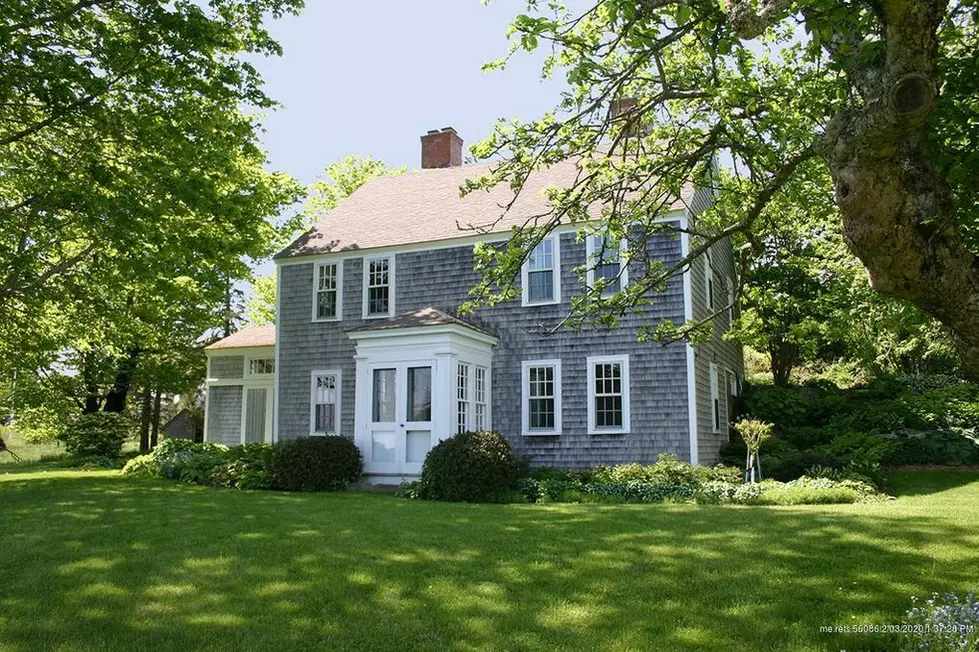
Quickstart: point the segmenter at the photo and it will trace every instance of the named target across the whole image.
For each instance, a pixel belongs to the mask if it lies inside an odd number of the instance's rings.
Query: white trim
[[[734,291],[734,282],[732,277],[726,276],[728,304],[728,324],[729,328],[733,324],[735,311],[734,310],[734,302],[735,298]]]
[[[220,357],[245,356],[262,354],[273,350],[276,346],[272,345],[264,345],[262,346],[238,347],[223,348],[210,350],[205,350],[205,354],[210,357]]]
[[[277,367],[270,373],[253,373],[251,370],[251,363],[258,360],[272,360],[274,368],[276,364],[276,357],[274,348],[270,348],[267,353],[255,353],[244,357],[243,379],[270,379],[276,376]]]
[[[690,464],[699,464],[699,448],[697,414],[696,368],[695,351],[692,343],[688,340],[686,344],[686,365],[687,387],[688,417],[689,458]],[[685,320],[693,319],[692,286],[692,270],[689,263],[682,273],[684,304],[684,314]],[[687,229],[689,222],[688,216],[686,213],[680,221],[680,234],[681,256],[686,257],[690,251],[690,236]]]
[[[526,360],[521,362],[521,386],[522,422],[521,432],[523,436],[555,436],[561,434],[562,426],[562,398],[561,359],[542,359],[540,360]],[[529,425],[529,369],[533,367],[552,367],[554,379],[554,430],[530,430]]]
[[[723,422],[720,406],[719,368],[717,363],[711,362],[709,366],[709,375],[710,393],[711,429],[714,434],[722,434]]]
[[[549,240],[552,244],[552,266],[551,271],[553,283],[552,287],[553,295],[551,300],[531,302],[529,298],[529,259],[530,251],[527,258],[521,268],[521,307],[528,307],[561,304],[561,262],[560,245],[561,239],[560,234],[552,232],[542,239],[538,246]]]
[[[342,259],[335,261],[319,261],[314,264],[313,269],[313,281],[311,315],[311,321],[314,323],[326,323],[342,321],[343,307],[343,272],[344,262]],[[320,269],[328,265],[332,265],[336,267],[336,287],[334,291],[336,292],[336,316],[331,318],[322,318],[318,317],[319,273]]]
[[[421,337],[426,335],[443,334],[455,334],[484,344],[495,345],[500,341],[497,337],[459,324],[442,324],[433,326],[421,326],[375,330],[369,330],[351,331],[347,333],[348,337],[356,342],[363,340],[401,339],[413,336]]]
[[[278,442],[278,435],[279,411],[280,407],[279,400],[279,380],[280,376],[279,372],[281,359],[280,352],[280,348],[277,344],[274,348],[276,371],[273,381],[273,410],[272,443]],[[275,318],[274,329],[275,327],[275,343],[280,342],[280,329],[279,324],[281,320],[281,271],[277,266],[275,270],[276,285]]]
[[[616,434],[627,434],[631,430],[629,354],[619,355],[590,356],[586,358],[587,365],[588,435]],[[599,428],[596,424],[595,401],[595,365],[605,363],[620,364],[621,370],[622,427],[614,428],[603,427]]]
[[[471,246],[477,243],[506,243],[509,239],[508,232],[497,232],[446,239],[432,240],[377,247],[358,249],[346,248],[332,252],[272,259],[276,267],[306,264],[327,260],[353,259],[368,256],[374,257],[404,253]],[[674,221],[686,222],[686,213],[685,209],[674,209],[661,216],[654,219],[652,223],[662,223]],[[563,224],[552,229],[549,235],[557,235],[579,232],[585,222],[574,224]]]
[[[330,434],[341,434],[342,420],[341,404],[342,396],[342,371],[338,369],[328,369],[326,370],[312,370],[310,373],[310,415],[309,432],[310,436],[324,436]],[[316,390],[315,381],[318,376],[329,376],[331,375],[335,377],[336,392],[335,411],[335,429],[328,432],[320,432],[315,430],[315,413],[316,401],[315,403]]]
[[[364,256],[362,262],[362,319],[370,319],[389,318],[395,314],[395,296],[396,270],[395,261],[396,255],[393,253],[380,255]],[[389,293],[388,302],[388,313],[368,314],[368,307],[369,267],[371,262],[384,259],[388,260],[388,289]]]
[[[714,291],[714,273],[710,255],[710,250],[706,249],[704,257],[705,265],[704,280],[705,302],[707,309],[706,315],[711,314],[714,310],[714,303],[713,299]]]
[[[591,290],[594,286],[595,280],[595,269],[596,265],[599,261],[593,259],[596,255],[594,238],[605,238],[604,234],[600,233],[587,233],[585,242],[586,244],[586,263],[587,267],[586,276],[587,287]],[[628,250],[628,243],[627,239],[623,238],[618,247],[620,272],[618,276],[620,289],[619,291],[624,290],[628,285],[628,260],[625,254]],[[615,293],[607,289],[601,294],[604,296],[610,296]]]

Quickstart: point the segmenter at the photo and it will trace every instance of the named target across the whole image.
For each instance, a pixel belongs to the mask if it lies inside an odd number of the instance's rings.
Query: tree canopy
[[[558,106],[537,120],[503,122],[472,151],[479,157],[506,156],[490,175],[469,184],[468,190],[503,182],[519,190],[530,171],[571,157],[582,161],[576,184],[552,194],[553,210],[519,229],[508,248],[483,247],[479,261],[486,278],[476,290],[477,302],[506,295],[529,249],[560,221],[585,221],[588,205],[602,205],[612,236],[632,232],[638,252],[649,235],[670,228],[657,220],[688,182],[713,190],[717,201],[691,224],[693,246],[688,257],[676,265],[647,262],[645,275],[612,298],[579,303],[575,309],[613,314],[641,307],[648,290],[684,270],[713,243],[730,236],[750,244],[745,255],[763,258],[772,213],[784,198],[802,214],[829,207],[850,249],[862,262],[876,291],[911,302],[948,327],[967,373],[979,376],[979,267],[975,264],[977,213],[976,101],[978,86],[976,7],[971,3],[936,0],[805,0],[801,2],[730,0],[600,0],[575,13],[560,1],[530,1],[511,26],[512,47],[508,56],[489,67],[502,67],[520,50],[548,49],[543,74],[565,76],[567,87]]]
[[[301,0],[213,0],[209,3],[120,0],[44,0],[36,3],[0,2],[0,324],[5,335],[0,346],[0,368],[66,376],[86,410],[121,410],[140,362],[164,384],[198,365],[185,357],[199,357],[200,337],[224,322],[227,298],[234,280],[250,277],[249,260],[267,257],[281,241],[275,221],[283,210],[301,198],[304,190],[286,174],[266,171],[266,158],[258,140],[258,112],[274,109],[275,102],[265,95],[259,75],[243,55],[275,56],[281,51],[262,23],[266,18],[299,11]]]

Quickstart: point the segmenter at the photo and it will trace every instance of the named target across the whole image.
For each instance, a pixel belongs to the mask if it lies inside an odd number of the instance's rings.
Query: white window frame
[[[716,434],[722,433],[722,427],[723,421],[721,417],[719,382],[719,371],[717,363],[710,363],[709,368],[710,400],[711,424],[712,432]]]
[[[529,254],[527,259],[523,264],[521,271],[522,306],[526,307],[531,306],[552,305],[561,303],[561,273],[560,234],[551,234],[541,240],[540,244],[547,241],[551,241],[552,245],[552,267],[551,271],[553,280],[553,299],[545,301],[529,301]]]
[[[629,355],[610,355],[608,356],[591,356],[587,358],[588,435],[612,434],[625,434],[631,432],[630,405],[630,388]],[[613,428],[607,427],[597,427],[596,422],[597,415],[595,408],[596,393],[595,388],[595,365],[608,363],[619,364],[621,369],[622,413],[622,426]]]
[[[589,233],[586,237],[586,262],[587,266],[586,279],[587,285],[589,289],[594,288],[595,282],[595,267],[600,261],[596,258],[601,252],[596,250],[595,238],[599,238],[604,241],[606,235],[599,233]],[[618,277],[619,279],[620,291],[624,290],[628,284],[628,266],[626,253],[628,249],[628,242],[624,237],[620,242],[618,250],[620,271]],[[615,292],[609,288],[603,289],[602,296],[612,296]]]
[[[342,372],[338,369],[331,369],[327,370],[313,370],[310,375],[310,405],[309,409],[310,419],[309,431],[311,436],[325,436],[331,434],[340,434],[342,419],[341,407],[342,395]],[[335,415],[335,430],[332,431],[322,432],[316,430],[316,415],[315,411],[316,405],[316,378],[320,376],[331,376],[335,377],[336,390]]]
[[[473,412],[472,425],[475,430],[487,430],[491,429],[489,392],[490,384],[490,371],[488,367],[477,365],[472,365],[472,408]],[[480,406],[482,409],[482,423],[478,422],[478,414]],[[480,394],[480,387],[479,372],[482,372],[482,393]]]
[[[474,376],[472,363],[459,360],[456,364],[456,424],[455,433],[460,433],[472,430],[474,414],[472,397]]]
[[[343,305],[342,299],[343,277],[343,260],[317,262],[314,266],[313,281],[312,322],[333,322],[342,321]],[[318,316],[319,277],[320,273],[320,269],[327,266],[336,266],[336,316],[331,318],[322,318]]]
[[[271,354],[251,355],[245,356],[243,378],[274,378],[276,373],[276,363],[274,353],[269,353]],[[273,371],[269,373],[253,373],[251,370],[252,362],[258,361],[261,360],[272,360]]]
[[[562,406],[561,359],[543,359],[541,360],[530,360],[522,362],[521,375],[522,427],[522,436],[555,436],[561,434],[562,426]],[[536,367],[552,367],[554,380],[554,428],[549,430],[535,429],[530,429],[530,407],[529,384],[530,369]]]
[[[387,318],[395,315],[395,281],[396,277],[395,258],[395,254],[364,257],[362,272],[363,279],[362,288],[363,295],[362,304],[362,315],[364,319],[370,319]],[[371,261],[388,260],[388,287],[389,291],[388,312],[386,313],[368,314],[369,303],[369,288],[370,266]]]

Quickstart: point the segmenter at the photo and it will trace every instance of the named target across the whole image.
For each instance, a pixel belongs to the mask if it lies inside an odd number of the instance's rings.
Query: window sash
[[[270,375],[275,373],[275,359],[274,358],[254,358],[249,360],[249,375]]]
[[[336,374],[316,374],[313,378],[313,433],[334,433],[339,432],[339,415],[337,407],[339,403],[339,382]]]
[[[335,263],[317,265],[316,319],[335,319],[338,315],[339,266]]]
[[[598,362],[593,364],[594,382],[594,392],[593,396],[595,421],[595,428],[622,428],[624,420],[623,379],[622,364],[618,362]]]
[[[457,433],[467,432],[468,426],[468,417],[470,396],[469,389],[469,379],[470,365],[466,363],[459,363],[457,366]]]
[[[551,366],[535,366],[529,368],[528,377],[529,429],[534,430],[551,430],[555,428],[555,389],[554,376],[555,368]]]
[[[549,237],[540,242],[530,253],[527,260],[525,274],[525,302],[528,304],[553,302],[557,300],[558,286],[557,271],[558,253],[555,249],[557,242],[555,238]]]
[[[368,264],[367,293],[367,315],[387,315],[390,311],[390,262],[389,258],[371,259]]]
[[[474,369],[474,383],[473,392],[474,414],[474,428],[478,431],[487,429],[487,420],[487,368],[476,366]]]
[[[589,239],[588,256],[593,285],[600,280],[607,281],[602,290],[603,295],[613,294],[620,291],[622,286],[622,276],[621,245],[617,245],[606,235],[591,235]]]

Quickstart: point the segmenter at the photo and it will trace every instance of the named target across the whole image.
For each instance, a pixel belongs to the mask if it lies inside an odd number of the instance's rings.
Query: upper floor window
[[[586,242],[587,262],[587,281],[589,289],[595,287],[600,283],[602,287],[602,296],[608,296],[620,291],[628,283],[628,270],[622,255],[626,249],[625,241],[617,242],[606,235],[589,235]]]
[[[364,288],[364,318],[393,315],[394,267],[394,257],[382,257],[365,259]]]
[[[522,364],[522,391],[523,435],[558,435],[561,430],[561,360],[542,360],[540,361],[527,361]]]
[[[735,317],[735,288],[733,279],[729,277],[727,278],[728,318],[729,325],[733,324]]]
[[[314,371],[312,375],[311,418],[311,434],[317,434],[340,433],[340,371],[326,371],[322,372]]]
[[[705,297],[708,310],[713,311],[714,309],[714,273],[709,250],[705,254]]]
[[[260,358],[251,358],[248,362],[248,373],[250,376],[257,375],[270,375],[275,373],[275,357],[262,357]]]
[[[316,266],[315,282],[316,280],[314,314],[314,319],[325,321],[338,320],[340,316],[340,284],[341,280],[340,269],[340,263],[321,263]]]
[[[588,434],[626,433],[630,431],[629,362],[629,355],[588,357],[587,361],[588,369]]]
[[[559,237],[554,234],[543,239],[530,253],[522,269],[522,305],[560,303],[560,254]]]
[[[713,432],[720,433],[722,426],[722,420],[720,399],[719,376],[718,365],[715,363],[710,363],[709,368],[709,376]]]

